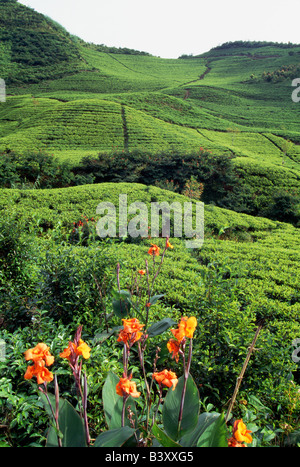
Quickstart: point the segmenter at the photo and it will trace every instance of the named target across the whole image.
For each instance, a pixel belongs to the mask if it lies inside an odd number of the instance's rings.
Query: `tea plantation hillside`
[[[203,148],[216,154],[233,156],[236,173],[245,181],[254,197],[277,195],[283,192],[299,194],[299,105],[292,101],[292,80],[298,77],[300,46],[291,44],[257,43],[238,42],[225,44],[196,57],[184,56],[175,60],[162,59],[143,52],[112,48],[90,44],[68,34],[60,25],[31,9],[12,1],[1,0],[0,4],[2,13],[0,28],[1,39],[0,60],[0,74],[7,82],[7,101],[0,106],[0,151],[35,152],[43,150],[75,165],[87,156],[94,156],[103,151],[143,151],[156,153],[160,151],[189,151]]]
[[[150,212],[151,202],[191,202],[188,198],[154,187],[130,183],[105,183],[70,188],[37,190],[2,189],[0,193],[1,225],[1,336],[7,344],[8,361],[0,363],[2,372],[2,393],[8,402],[14,398],[14,404],[9,412],[4,401],[1,408],[5,421],[17,416],[19,423],[10,422],[10,433],[3,431],[3,437],[12,445],[31,445],[43,443],[42,434],[46,420],[41,416],[34,385],[26,387],[20,383],[25,367],[20,355],[32,341],[42,340],[50,345],[53,353],[58,352],[63,342],[67,342],[77,323],[84,326],[84,338],[92,348],[93,369],[87,364],[89,374],[90,414],[96,432],[106,424],[99,412],[99,392],[109,371],[120,372],[121,348],[112,341],[107,342],[105,319],[110,328],[120,324],[119,318],[113,316],[112,294],[116,287],[116,268],[120,265],[119,281],[122,289],[132,290],[138,279],[139,288],[147,290],[147,280],[137,272],[148,266],[153,271],[147,251],[153,241],[163,250],[164,238],[133,238],[129,237],[99,239],[95,230],[99,217],[96,213],[99,202],[112,202],[117,208],[120,194],[128,196],[128,206],[137,200],[144,202]],[[257,344],[257,350],[250,360],[234,413],[253,419],[255,446],[294,445],[298,438],[298,395],[299,374],[298,365],[291,357],[295,349],[292,343],[300,334],[299,230],[288,224],[236,213],[209,205],[205,208],[205,240],[202,249],[188,250],[182,238],[171,238],[173,248],[168,251],[155,285],[155,293],[163,296],[151,307],[150,322],[172,317],[175,321],[183,314],[196,315],[198,322],[198,336],[194,344],[194,357],[191,368],[204,405],[207,399],[217,410],[225,410],[258,323],[264,323]],[[158,341],[162,349],[162,359],[176,372],[180,371],[178,364],[168,358],[164,334]],[[67,392],[67,376],[58,365],[61,390]],[[286,419],[290,424],[284,430]]]
[[[0,77],[6,83],[6,99],[0,106],[0,446],[22,447],[67,444],[71,436],[81,445],[80,434],[90,423],[89,443],[114,445],[132,446],[138,438],[148,446],[163,447],[209,445],[211,438],[217,445],[231,445],[236,420],[243,419],[248,428],[246,441],[250,447],[300,446],[300,374],[299,370],[300,310],[300,129],[300,103],[292,99],[292,81],[300,76],[300,44],[238,41],[224,44],[200,55],[163,59],[138,50],[88,43],[70,34],[53,20],[13,0],[0,0]],[[204,242],[201,248],[187,248],[187,232],[175,235],[175,216],[191,206],[195,228],[198,202],[204,202]],[[155,203],[168,203],[171,215],[170,237],[151,236],[151,209]],[[45,389],[49,383],[50,403],[55,389],[47,365],[59,380],[60,395],[71,403],[57,407],[64,415],[49,429]],[[178,376],[178,386],[167,390],[151,375],[165,368]],[[104,202],[107,210],[117,208],[105,220],[117,229],[102,239],[97,228],[103,219],[98,207]],[[40,343],[49,346],[44,360],[30,367],[25,352]],[[180,341],[175,327],[182,317],[191,317],[197,327]],[[138,318],[144,325],[145,335],[140,337],[137,328],[124,337],[123,318]],[[134,380],[131,396],[118,393],[116,383],[123,374]],[[177,394],[183,380],[187,383],[188,403],[178,405]],[[125,213],[119,208],[120,196],[127,195],[128,209]],[[165,416],[163,399],[177,409]],[[70,370],[74,353],[84,361]],[[131,236],[129,227],[142,231],[142,235]],[[111,428],[117,429],[118,436],[111,441]],[[188,341],[188,359],[181,359]],[[127,401],[132,409],[125,415]],[[154,398],[147,396],[150,385]],[[179,439],[182,426],[186,433]],[[129,431],[131,438],[121,437]],[[237,382],[240,389],[233,395]],[[139,427],[136,438],[135,422]]]

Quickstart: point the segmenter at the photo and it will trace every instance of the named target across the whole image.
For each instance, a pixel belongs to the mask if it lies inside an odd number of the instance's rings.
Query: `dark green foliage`
[[[287,171],[284,166],[278,167],[239,161],[235,158],[235,169],[239,178],[239,184],[233,188],[233,192],[219,205],[225,208],[247,213],[255,216],[266,217],[298,225],[299,219],[299,187],[300,175],[297,170]],[[280,198],[285,199],[289,198],[290,206],[281,204]]]
[[[101,153],[96,157],[85,157],[80,164],[74,167],[68,162],[62,162],[57,158],[44,152],[21,154],[8,151],[0,155],[0,185],[4,188],[40,189],[76,186],[95,183],[118,182],[140,183],[158,186],[182,193],[184,192],[186,182],[193,176],[198,183],[204,183],[204,188],[201,200],[207,203],[212,202],[221,207],[239,212],[271,218],[296,225],[299,221],[299,196],[297,187],[298,179],[297,174],[294,175],[295,187],[292,194],[286,190],[275,191],[268,178],[264,178],[260,184],[261,177],[257,175],[257,167],[246,165],[233,165],[231,156],[216,156],[207,151],[202,150],[198,152],[188,153],[173,152],[152,154],[141,151],[126,152]],[[268,177],[278,184],[284,182],[283,173],[278,170],[269,173],[264,169]]]
[[[98,45],[92,44],[88,44],[88,47],[93,50],[95,50],[99,52],[109,53],[110,54],[131,55],[150,56],[149,52],[139,51],[134,49],[118,47],[113,47],[107,46],[103,44]]]
[[[74,177],[70,170],[69,163],[59,161],[58,159],[41,151],[38,153],[30,153],[23,155],[8,151],[4,154],[0,154],[0,187],[5,188],[19,187],[22,188],[45,188],[66,187],[73,183]],[[76,178],[75,184],[82,184],[82,178]]]
[[[203,150],[198,152],[188,153],[173,152],[152,154],[140,151],[126,152],[111,154],[105,153],[99,154],[97,158],[93,157],[88,157],[84,158],[79,166],[74,168],[75,175],[93,174],[95,178],[95,183],[110,182],[119,182],[144,183],[148,185],[154,185],[160,182],[165,182],[171,179],[173,184],[178,186],[178,191],[181,192],[185,187],[186,182],[193,176],[200,182],[204,183],[203,201],[216,201],[226,196],[227,192],[231,190],[233,185],[237,182],[231,162],[231,158],[227,156],[215,156],[209,152]]]
[[[250,48],[248,49],[255,48],[263,48],[273,46],[275,46],[279,48],[286,48],[290,49],[292,48],[299,47],[299,44],[287,43],[282,43],[263,41],[231,41],[222,44],[213,48],[212,47],[212,51],[219,50],[225,50],[239,48]]]
[[[235,183],[227,193],[227,196],[223,199],[219,201],[218,205],[223,208],[230,209],[236,212],[246,213],[252,215],[257,214],[257,210],[252,197],[253,191],[250,187],[245,180],[239,179],[237,183]]]
[[[212,48],[210,51],[200,55],[190,55],[184,54],[178,58],[183,59],[194,59],[200,57],[215,57],[227,55],[233,55],[238,54],[242,56],[249,56],[253,55],[257,53],[264,53],[264,51],[271,49],[283,50],[288,49],[289,51],[294,48],[299,48],[299,44],[287,43],[282,43],[266,41],[246,41],[239,40],[233,41],[226,42],[222,44]]]
[[[8,215],[2,212],[0,219],[0,286],[3,287],[3,285],[13,279],[16,281],[18,278],[22,278],[24,271],[23,267],[28,255],[26,247],[26,242],[23,236],[23,232],[24,224],[18,221],[17,215]]]
[[[76,180],[93,178],[94,183],[112,182],[117,183],[122,181],[132,183],[140,183],[158,186],[182,193],[188,180],[193,176],[198,183],[204,183],[204,188],[201,200],[206,203],[212,202],[221,207],[238,212],[267,217],[286,222],[290,222],[296,225],[299,220],[299,197],[295,189],[295,195],[283,195],[285,204],[281,206],[280,196],[274,192],[273,186],[269,187],[269,180],[265,179],[265,188],[261,183],[258,190],[257,172],[254,167],[245,165],[241,167],[232,164],[232,157],[215,155],[208,151],[202,150],[198,152],[188,153],[172,152],[155,154],[139,151],[115,153],[102,153],[95,157],[85,157],[79,166],[73,168]],[[278,170],[267,175],[271,178],[277,179],[281,175]]]
[[[267,217],[284,222],[289,222],[296,225],[298,224],[300,215],[300,195],[290,193],[286,191],[274,194],[273,198],[271,203],[266,211]]]

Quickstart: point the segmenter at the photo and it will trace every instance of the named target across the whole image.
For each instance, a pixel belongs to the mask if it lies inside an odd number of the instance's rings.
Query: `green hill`
[[[300,59],[300,45],[250,42],[237,42],[224,44],[196,57],[185,56],[175,60],[160,59],[143,52],[87,44],[79,38],[72,36],[54,21],[14,1],[1,1],[0,26],[0,75],[6,80],[7,100],[0,107],[0,151],[24,153],[44,151],[76,167],[84,157],[93,157],[102,152],[140,151],[147,153],[171,152],[211,151],[215,156],[226,155],[231,158],[237,177],[243,182],[252,200],[248,213],[266,215],[274,197],[295,196],[293,210],[297,211],[300,182],[300,138],[298,126],[300,114],[300,105],[292,101],[291,80],[296,77]],[[236,204],[227,203],[226,207],[238,208]]]
[[[74,38],[69,34],[57,23],[37,12],[23,5],[19,4],[14,0],[1,0],[0,5],[1,14],[0,17],[0,76],[6,81],[7,85],[21,85],[25,83],[30,83],[39,82],[44,79],[52,79],[73,73],[80,69],[82,61]]]
[[[53,20],[12,0],[0,0],[0,76],[6,80],[7,100],[0,107],[0,152],[14,152],[23,153],[45,151],[76,167],[84,157],[93,157],[102,152],[140,151],[147,153],[171,152],[211,151],[215,156],[226,155],[231,158],[237,177],[244,182],[253,201],[250,213],[264,215],[274,196],[299,196],[300,180],[300,138],[298,126],[300,114],[300,105],[292,101],[292,79],[297,77],[300,60],[300,45],[262,42],[236,42],[223,44],[199,56],[184,56],[178,59],[163,59],[141,52],[86,43],[79,38],[72,36]],[[227,206],[237,209],[234,204]]]

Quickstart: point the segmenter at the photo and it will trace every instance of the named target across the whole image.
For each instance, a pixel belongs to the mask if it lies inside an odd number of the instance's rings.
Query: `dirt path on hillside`
[[[211,70],[210,62],[209,62],[204,66],[206,66],[206,70],[200,75],[198,79],[191,81],[185,84],[186,85],[199,81],[204,79],[205,77]],[[189,98],[191,89],[185,89],[186,92],[184,98],[185,100]]]
[[[207,74],[211,71],[211,68],[209,64],[206,64],[206,69],[204,73],[199,77],[199,80],[203,80]]]

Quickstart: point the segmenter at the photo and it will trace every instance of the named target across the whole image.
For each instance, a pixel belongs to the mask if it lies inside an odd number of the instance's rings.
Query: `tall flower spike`
[[[69,360],[71,362],[81,356],[85,359],[87,359],[90,357],[90,353],[91,349],[90,348],[83,340],[79,339],[78,345],[75,344],[75,342],[69,342],[69,344],[60,355],[61,358],[65,358]]]
[[[189,338],[193,338],[193,335],[197,326],[197,320],[195,317],[191,317],[189,318],[185,317],[181,319],[185,324],[185,336]]]
[[[168,239],[166,243],[166,248],[168,248],[173,249],[174,247],[169,241]]]
[[[194,317],[189,317],[191,318],[186,317],[182,317],[177,329],[171,329],[171,331],[175,338],[180,342],[182,341],[184,337],[191,338],[193,338],[193,335],[197,326],[197,319]]]
[[[89,359],[90,355],[91,348],[81,339],[82,327],[83,326],[79,326],[76,331],[74,336],[74,340],[73,342],[69,342],[68,347],[64,349],[64,350],[60,355],[61,358],[65,358],[69,360],[70,364],[74,367],[78,361],[79,356],[81,356],[85,359]]]

